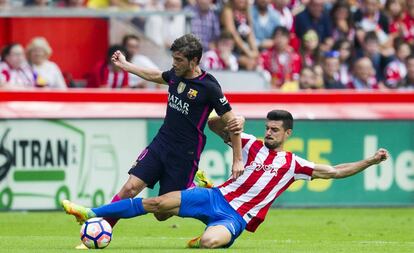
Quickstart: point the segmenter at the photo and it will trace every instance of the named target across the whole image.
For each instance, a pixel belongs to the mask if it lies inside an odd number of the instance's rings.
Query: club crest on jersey
[[[180,94],[185,90],[186,86],[186,84],[182,82],[180,82],[177,87],[177,91],[179,95]]]
[[[273,164],[266,165],[253,161],[252,161],[250,165],[251,166],[257,171],[263,170],[272,173],[274,173],[276,177],[278,171],[279,170],[272,165]]]
[[[190,89],[187,94],[187,97],[190,99],[195,99],[198,93],[198,91],[190,88]]]

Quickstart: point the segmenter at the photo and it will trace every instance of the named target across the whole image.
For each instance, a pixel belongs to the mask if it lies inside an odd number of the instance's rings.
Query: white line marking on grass
[[[414,244],[414,242],[395,241],[352,241],[355,242],[363,244]]]

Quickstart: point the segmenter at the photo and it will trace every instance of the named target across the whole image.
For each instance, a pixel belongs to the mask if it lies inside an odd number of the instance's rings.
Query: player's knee
[[[215,248],[219,248],[224,246],[223,242],[218,238],[217,237],[213,237],[207,236],[209,237],[203,236],[200,241],[200,244],[202,248],[211,248],[209,249]]]
[[[137,187],[130,183],[126,183],[122,188],[120,192],[117,194],[122,198],[133,198],[139,193]]]
[[[154,214],[157,218],[158,213],[162,211],[162,201],[163,203],[162,197],[153,197],[155,198],[147,199],[148,203],[151,207],[151,208],[155,214]]]
[[[170,218],[171,216],[172,215],[161,213],[154,213],[155,218],[159,221],[164,221]]]

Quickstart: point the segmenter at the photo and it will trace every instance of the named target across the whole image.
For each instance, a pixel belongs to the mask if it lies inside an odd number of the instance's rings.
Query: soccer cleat
[[[211,188],[214,186],[210,179],[206,176],[204,171],[202,170],[198,170],[195,175],[194,181],[198,187]]]
[[[62,206],[67,214],[69,214],[74,215],[76,219],[79,224],[83,224],[84,222],[90,218],[96,217],[95,216],[91,209],[76,204],[71,202],[68,200],[63,200],[62,202]]]
[[[75,249],[80,250],[88,250],[88,248],[82,243],[78,245],[75,247]]]
[[[187,242],[187,248],[200,248],[200,244],[201,236],[197,236],[199,237],[194,238]]]

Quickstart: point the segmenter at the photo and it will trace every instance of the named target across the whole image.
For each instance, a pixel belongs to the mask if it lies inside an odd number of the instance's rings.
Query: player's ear
[[[288,129],[287,131],[286,129],[285,136],[286,138],[290,137],[292,133],[292,129]]]
[[[197,65],[198,61],[198,59],[199,58],[195,57],[190,61],[190,66],[191,68],[195,68],[198,64]]]

